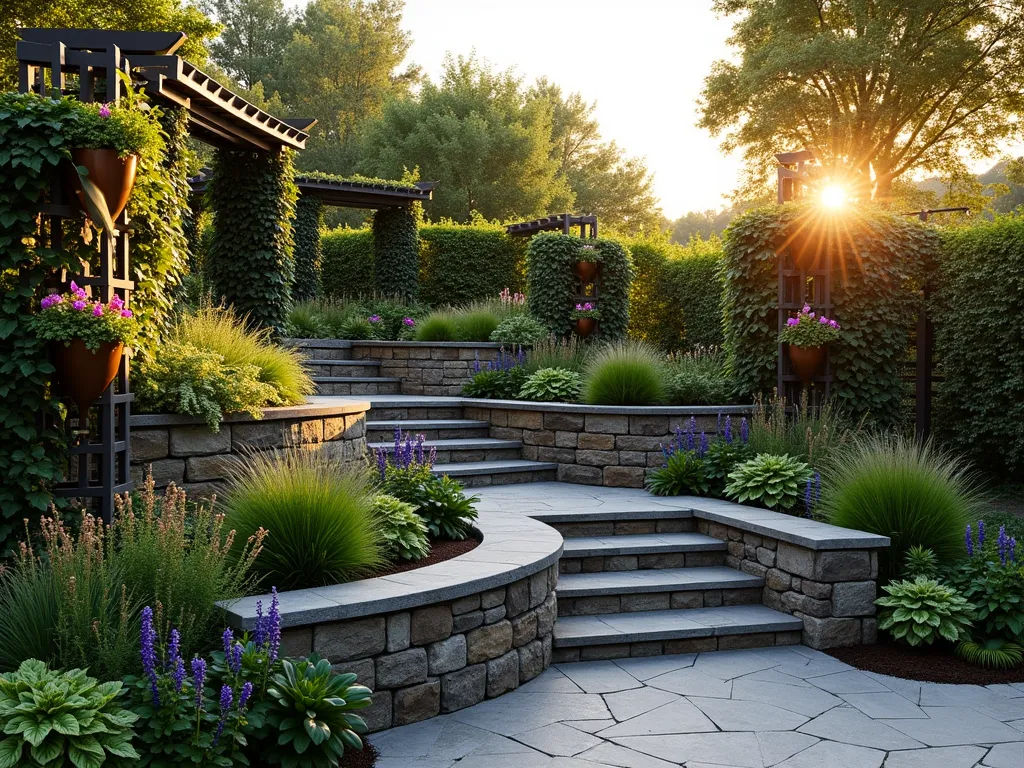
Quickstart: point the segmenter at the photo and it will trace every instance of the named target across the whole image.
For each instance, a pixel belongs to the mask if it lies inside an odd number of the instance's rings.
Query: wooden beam
[[[186,36],[184,32],[157,32],[62,28],[21,28],[18,32],[22,40],[48,44],[62,42],[69,48],[93,50],[107,50],[109,46],[117,46],[124,55],[138,54],[171,54],[184,43]]]

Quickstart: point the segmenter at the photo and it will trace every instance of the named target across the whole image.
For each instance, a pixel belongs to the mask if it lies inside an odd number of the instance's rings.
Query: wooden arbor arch
[[[174,53],[185,40],[185,33],[33,28],[20,30],[21,39],[17,44],[20,91],[52,96],[73,96],[82,101],[117,102],[123,94],[123,84],[116,72],[125,72],[155,104],[185,109],[191,135],[216,147],[268,151],[283,147],[303,150],[312,121],[303,119],[283,120],[262,111]],[[128,355],[123,356],[115,380],[96,402],[96,432],[82,436],[71,448],[70,476],[53,489],[56,496],[96,499],[102,518],[111,521],[114,495],[131,490],[129,417],[133,396],[130,388]],[[65,291],[72,279],[105,304],[117,294],[128,306],[134,285],[130,269],[130,223],[125,210],[115,222],[114,232],[103,232],[97,241],[99,269],[95,272],[85,263],[78,275],[67,269],[55,279],[58,287]],[[65,252],[63,237],[65,222],[82,218],[67,182],[55,177],[47,200],[40,206],[40,239],[50,248]]]

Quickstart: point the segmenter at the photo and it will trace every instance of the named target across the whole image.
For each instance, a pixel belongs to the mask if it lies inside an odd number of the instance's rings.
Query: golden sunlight
[[[830,209],[835,210],[842,208],[846,205],[849,199],[848,192],[845,186],[833,183],[823,188],[820,193],[820,201],[823,206]]]

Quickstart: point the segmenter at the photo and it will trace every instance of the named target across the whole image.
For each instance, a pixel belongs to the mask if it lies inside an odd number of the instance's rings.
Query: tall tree
[[[662,215],[653,191],[653,179],[643,160],[626,156],[618,144],[602,142],[599,125],[594,115],[596,103],[585,101],[578,92],[564,96],[560,87],[541,77],[530,90],[530,98],[542,101],[550,108],[552,121],[551,156],[558,164],[558,176],[566,181],[575,196],[575,207],[578,212],[597,214],[601,223],[624,233],[634,234],[644,231],[655,231],[660,227]]]
[[[365,121],[380,115],[388,98],[405,96],[419,78],[419,68],[413,65],[400,70],[411,45],[411,36],[400,27],[404,0],[312,0],[301,15],[293,38],[284,51],[280,82],[275,84],[292,114],[317,118],[318,122],[307,150],[296,160],[301,168],[349,174],[354,169],[359,135]]]
[[[1000,142],[1021,131],[1011,116],[1024,111],[1024,4],[999,0],[715,0],[716,12],[736,17],[730,42],[739,52],[737,61],[716,61],[704,84],[699,125],[724,138],[723,149],[744,148],[753,180],[766,178],[773,152],[805,147],[817,150],[833,174],[843,174],[872,187],[876,199],[888,199],[895,179],[916,168],[939,168],[961,152],[982,156],[994,155]]]
[[[489,219],[505,219],[535,216],[571,207],[573,197],[566,181],[558,177],[558,164],[552,157],[552,129],[550,105],[540,100],[528,98],[520,79],[510,72],[496,72],[473,56],[454,59],[448,56],[440,83],[425,81],[416,99],[390,101],[381,118],[368,128],[363,154],[363,170],[371,175],[400,179],[405,169],[418,168],[423,179],[441,181],[427,210],[434,216],[468,221],[474,210]]]
[[[292,19],[280,0],[207,0],[203,7],[223,25],[221,35],[210,44],[210,54],[214,61],[245,89],[252,90],[261,81],[266,89],[270,89],[272,80],[280,71],[284,50],[292,36]]]
[[[184,31],[188,37],[177,53],[200,66],[206,61],[206,41],[218,32],[218,25],[197,8],[180,0],[70,0],[4,0],[0,17],[0,91],[15,90],[18,85],[16,50],[19,28],[83,28],[121,30],[164,31]]]

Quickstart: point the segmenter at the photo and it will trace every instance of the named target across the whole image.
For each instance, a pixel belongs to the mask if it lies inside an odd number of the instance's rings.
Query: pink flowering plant
[[[88,349],[95,350],[105,343],[122,343],[129,346],[133,343],[138,333],[138,323],[131,310],[124,306],[123,302],[116,294],[108,304],[91,301],[85,291],[72,281],[70,292],[63,294],[51,294],[42,299],[40,306],[41,310],[33,320],[33,326],[39,337],[47,341],[62,342],[67,346],[76,338],[83,340]]]
[[[798,347],[813,347],[822,346],[837,341],[840,337],[840,326],[836,320],[815,313],[809,305],[805,305],[797,315],[788,319],[786,327],[779,333],[779,341]]]
[[[599,320],[601,315],[600,311],[590,302],[576,304],[575,308],[572,313],[572,319],[576,320],[581,319],[592,319]]]
[[[68,146],[77,149],[114,149],[123,157],[130,155],[143,155],[162,148],[163,141],[155,114],[144,101],[125,97],[120,104],[75,102],[76,119],[65,125],[66,142]]]

